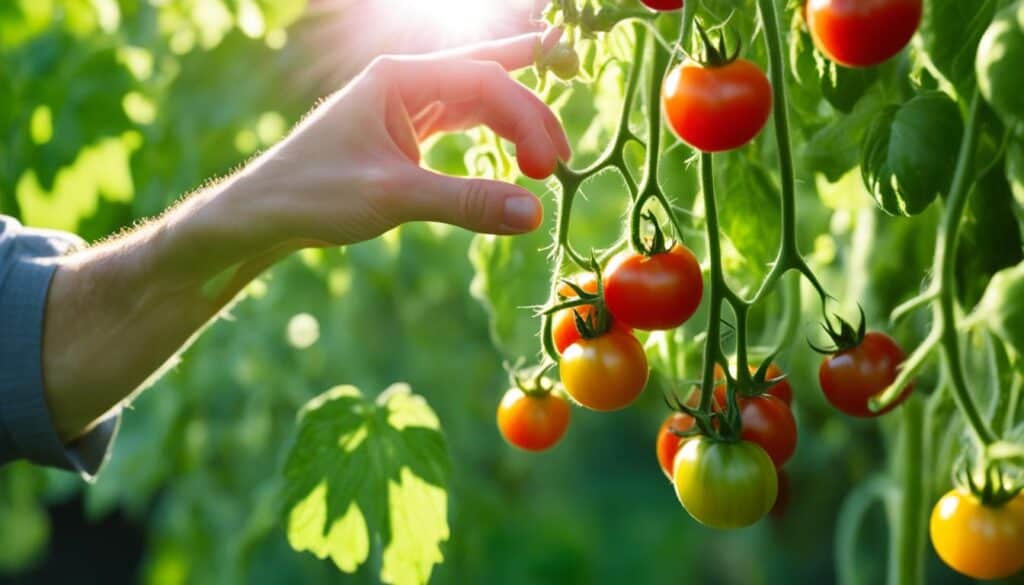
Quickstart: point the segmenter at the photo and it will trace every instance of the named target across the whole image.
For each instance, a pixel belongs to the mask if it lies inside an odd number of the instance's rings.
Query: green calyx
[[[544,397],[556,390],[556,384],[547,377],[547,373],[555,366],[554,362],[547,361],[533,368],[524,368],[519,364],[512,366],[506,363],[505,367],[509,374],[510,383],[528,396]]]
[[[859,345],[863,340],[866,334],[866,319],[862,307],[858,305],[860,316],[859,325],[855,328],[836,313],[834,317],[839,324],[837,328],[825,314],[822,327],[833,343],[833,347],[819,347],[809,341],[807,342],[813,350],[824,355],[831,355],[851,349]]]
[[[726,43],[724,32],[718,36],[717,43],[713,43],[706,31],[699,22],[695,22],[695,26],[701,40],[702,49],[697,57],[690,56],[690,58],[706,68],[715,68],[725,66],[735,61],[739,57],[742,47],[742,42],[738,41],[736,45],[730,53]]]
[[[965,457],[954,473],[954,481],[957,486],[968,490],[986,507],[998,508],[1016,498],[1024,489],[1024,483],[1010,481],[999,468],[998,464],[986,464],[980,479],[970,470],[971,466],[969,457]]]

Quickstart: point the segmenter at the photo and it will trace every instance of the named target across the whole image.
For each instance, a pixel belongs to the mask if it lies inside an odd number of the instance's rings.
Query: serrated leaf
[[[840,66],[815,52],[817,68],[822,96],[837,110],[846,113],[851,112],[856,104],[878,79],[878,69],[873,67],[869,68],[850,68]]]
[[[340,570],[351,573],[368,560],[372,547],[381,546],[381,581],[397,585],[427,583],[434,566],[444,560],[440,545],[449,538],[446,487],[451,463],[437,417],[423,398],[413,394],[407,384],[394,384],[371,402],[354,386],[338,386],[309,401],[302,409],[297,439],[288,456],[284,472],[285,482],[284,494],[288,541],[295,550],[308,551],[319,558],[330,558]]]
[[[855,168],[860,162],[860,147],[864,137],[872,121],[885,106],[882,96],[877,92],[869,92],[865,97],[859,100],[850,114],[840,117],[814,134],[799,150],[799,165],[808,170],[822,173],[831,182],[837,182],[851,169]]]
[[[898,107],[892,106],[881,111],[874,120],[865,138],[862,153],[862,174],[865,185],[883,211],[892,215],[916,215],[925,209],[935,198],[948,190],[956,163],[959,145],[963,132],[963,125],[958,107],[950,98],[939,92],[930,92],[916,97]]]

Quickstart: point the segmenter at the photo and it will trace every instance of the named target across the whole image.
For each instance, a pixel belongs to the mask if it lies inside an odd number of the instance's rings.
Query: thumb
[[[414,187],[407,193],[406,212],[411,220],[442,222],[463,227],[475,232],[497,234],[516,234],[534,230],[539,226],[543,217],[543,208],[538,198],[525,188],[505,182],[474,178],[459,178],[436,173],[419,168],[412,183]]]

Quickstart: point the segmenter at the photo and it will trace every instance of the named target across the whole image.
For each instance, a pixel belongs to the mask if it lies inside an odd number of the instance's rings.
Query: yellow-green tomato
[[[776,500],[778,488],[776,472],[771,459],[760,446],[747,441],[731,442],[714,441],[706,437],[699,436],[687,440],[678,451],[674,464],[674,483],[677,496],[688,513],[702,524],[715,528],[728,529],[745,527],[755,523],[770,511]]]
[[[1006,578],[1024,569],[1024,494],[1018,495],[1007,503],[997,507],[984,506],[968,489],[956,488],[946,493],[936,504],[932,512],[930,522],[930,532],[933,545],[940,558],[953,569],[969,577],[983,580]]]

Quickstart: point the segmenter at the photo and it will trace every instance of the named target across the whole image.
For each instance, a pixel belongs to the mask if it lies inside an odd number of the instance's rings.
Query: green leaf
[[[878,69],[873,67],[869,68],[849,68],[840,66],[815,52],[821,92],[823,96],[835,109],[845,113],[850,113],[858,102],[878,79]]]
[[[982,38],[978,49],[976,65],[978,82],[981,93],[999,115],[1005,124],[1020,136],[1024,136],[1024,59],[1024,2],[1018,2],[999,13]]]
[[[979,41],[995,12],[998,0],[931,0],[926,3],[919,32],[925,54],[936,72],[952,84],[961,96],[967,96],[974,85],[974,68],[975,56]]]
[[[831,182],[837,182],[851,169],[855,168],[860,162],[860,147],[866,133],[872,122],[885,105],[883,97],[877,92],[869,92],[865,97],[858,101],[850,114],[841,117],[815,133],[798,151],[799,166],[813,172],[821,172]]]
[[[957,292],[964,307],[972,307],[985,291],[989,280],[997,271],[1014,265],[1023,260],[1021,233],[1014,214],[1012,192],[1006,180],[1003,165],[999,164],[979,179],[970,195],[961,225],[957,254]]]
[[[539,349],[538,334],[541,322],[525,307],[531,304],[542,304],[545,300],[545,291],[549,277],[545,255],[540,249],[548,236],[539,229],[537,233],[515,238],[481,235],[474,238],[469,251],[469,258],[476,272],[470,287],[472,295],[488,310],[491,339],[507,356],[514,357],[534,354]]]
[[[295,550],[310,552],[319,558],[330,558],[340,570],[351,573],[368,560],[372,548],[382,547],[380,581],[397,585],[427,583],[434,566],[443,561],[440,545],[449,538],[446,487],[451,463],[437,417],[423,398],[413,394],[406,384],[394,384],[371,402],[354,386],[337,386],[311,400],[302,408],[297,440],[290,453],[284,470],[288,541]]]
[[[780,202],[779,188],[774,178],[762,164],[738,154],[720,156],[717,196],[721,228],[735,248],[746,261],[743,271],[756,279],[763,275],[776,255],[780,234]]]
[[[1024,306],[1020,301],[1024,296],[1024,261],[1015,266],[1000,271],[992,277],[977,308],[976,313],[1007,345],[1015,350],[1018,356],[1024,355]]]
[[[881,111],[876,117],[864,140],[862,154],[862,174],[865,185],[883,211],[892,215],[915,215],[921,212],[938,196],[945,193],[951,182],[959,145],[963,132],[963,125],[957,105],[943,93],[930,92],[914,98],[899,107],[892,106]]]

